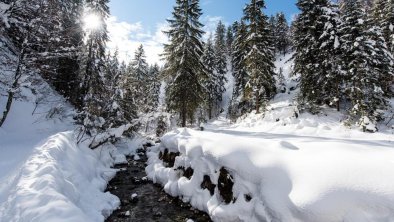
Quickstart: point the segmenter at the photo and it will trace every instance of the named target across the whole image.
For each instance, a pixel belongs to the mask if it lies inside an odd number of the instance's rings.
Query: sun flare
[[[84,23],[85,29],[92,30],[98,29],[101,25],[101,21],[99,16],[95,14],[89,14],[84,17]]]

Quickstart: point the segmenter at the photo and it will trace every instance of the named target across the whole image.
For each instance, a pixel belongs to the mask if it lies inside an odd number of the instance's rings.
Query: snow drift
[[[32,154],[24,164],[17,174],[14,180],[9,183],[10,189],[8,194],[2,193],[8,197],[6,201],[0,205],[0,221],[8,222],[25,221],[35,221],[39,222],[52,221],[104,221],[105,217],[110,215],[113,209],[117,208],[120,202],[117,197],[109,193],[104,193],[107,183],[116,173],[110,166],[113,160],[109,153],[110,147],[102,148],[95,151],[90,150],[87,146],[77,146],[73,132],[67,132],[54,135],[36,147]]]
[[[146,170],[150,179],[163,185],[166,192],[192,204],[193,206],[210,214],[214,221],[301,221],[305,222],[376,221],[394,221],[394,154],[393,141],[374,139],[357,139],[326,137],[245,132],[228,129],[217,132],[202,132],[183,129],[168,134],[162,138],[162,144],[155,147],[148,153],[149,163]],[[223,169],[230,173],[222,175]],[[223,175],[228,184],[223,184]],[[211,186],[215,189],[210,193]],[[163,156],[168,155],[167,161]],[[232,196],[228,202],[228,195]]]

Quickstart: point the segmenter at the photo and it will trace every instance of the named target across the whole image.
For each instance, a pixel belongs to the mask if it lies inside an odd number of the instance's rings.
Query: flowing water
[[[127,157],[128,163],[114,166],[120,170],[109,184],[107,190],[118,197],[121,201],[120,209],[117,210],[105,221],[110,222],[148,222],[152,221],[169,222],[192,222],[207,222],[211,221],[207,214],[194,209],[189,205],[176,198],[171,197],[164,192],[160,185],[154,184],[150,181],[147,180],[145,170],[147,158],[145,149],[140,149],[138,152],[140,159],[135,161],[133,157]]]

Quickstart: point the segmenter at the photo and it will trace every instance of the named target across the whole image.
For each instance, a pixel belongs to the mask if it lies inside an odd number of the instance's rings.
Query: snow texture
[[[34,149],[33,153],[18,171],[16,176],[9,185],[10,188],[7,194],[7,200],[0,205],[0,221],[5,221],[9,222],[16,221],[104,221],[104,218],[110,215],[113,209],[116,209],[120,203],[119,199],[115,196],[109,193],[104,193],[108,181],[114,176],[116,172],[110,168],[109,164],[113,161],[108,151],[108,147],[99,149],[94,152],[85,146],[77,146],[73,132],[66,132],[57,134],[49,138]]]
[[[358,221],[391,221],[394,217],[394,163],[391,158],[394,156],[393,141],[375,138],[361,139],[309,136],[299,136],[295,134],[282,134],[263,132],[250,132],[234,129],[201,132],[191,130],[181,129],[163,136],[161,145],[153,148],[148,154],[149,164],[146,170],[150,179],[163,185],[165,191],[171,195],[180,197],[185,201],[190,202],[194,207],[209,213],[214,221],[319,221],[323,222]],[[216,185],[221,167],[227,168],[234,179],[233,193],[236,201],[229,204],[224,203],[216,188],[213,197],[208,191],[201,188],[204,175],[208,175]],[[182,153],[176,159],[174,168],[166,168],[158,157],[158,153],[165,150]],[[194,173],[190,180],[180,176],[176,169],[180,166],[194,168]],[[249,194],[252,198],[249,203],[244,196]]]
[[[265,114],[251,113],[242,117],[234,125],[223,117],[204,125],[205,131],[197,131],[186,129],[180,129],[167,134],[161,139],[162,143],[148,151],[149,162],[146,170],[148,178],[163,185],[166,192],[173,196],[178,196],[196,208],[208,212],[214,221],[258,221],[341,222],[394,221],[394,215],[394,130],[384,123],[379,126],[380,131],[373,134],[365,134],[357,127],[350,128],[343,124],[346,114],[324,106],[321,113],[317,115],[299,112],[295,101],[299,90],[297,86],[297,76],[291,76],[292,65],[291,54],[276,60],[277,73],[282,67],[285,81],[285,92],[278,94],[268,106]],[[235,200],[226,205],[216,185],[213,197],[208,190],[200,188],[206,174],[214,184],[218,185],[219,171],[223,167],[229,171],[234,181],[233,191]],[[170,168],[158,156],[166,150],[181,154],[176,157],[174,167]],[[177,167],[185,168],[191,167],[194,171],[190,179],[182,176]],[[387,117],[392,115],[393,109],[387,111]]]

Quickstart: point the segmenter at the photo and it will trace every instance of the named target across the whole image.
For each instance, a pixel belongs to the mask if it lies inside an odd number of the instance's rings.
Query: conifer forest
[[[95,222],[158,221],[197,222],[201,221],[230,222],[333,222],[394,221],[394,0],[170,0],[166,1],[92,0],[0,0],[0,222],[90,221]]]

